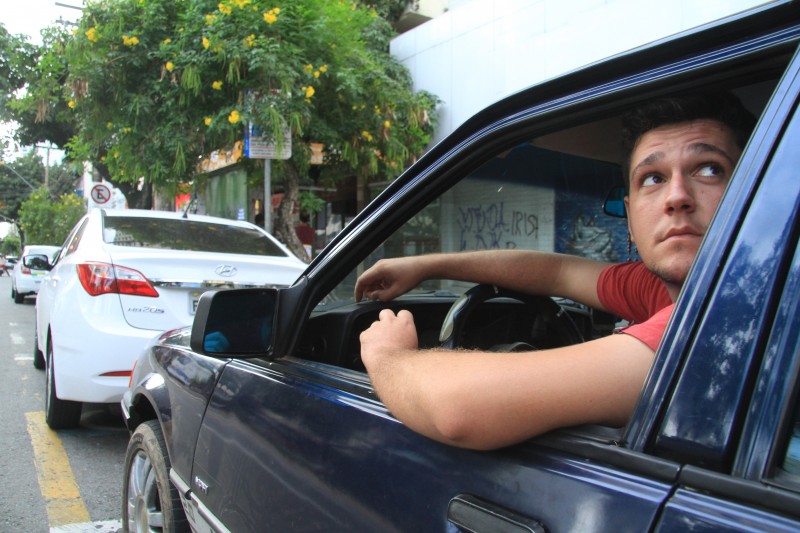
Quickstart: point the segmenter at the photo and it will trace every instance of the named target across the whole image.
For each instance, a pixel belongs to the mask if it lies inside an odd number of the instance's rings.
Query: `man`
[[[530,293],[565,297],[621,316],[634,323],[618,334],[567,347],[528,353],[491,353],[437,350],[420,351],[411,313],[382,310],[378,321],[361,334],[362,358],[378,395],[396,417],[413,429],[436,440],[461,447],[487,449],[509,445],[559,427],[590,423],[623,426],[634,408],[675,301],[753,125],[753,118],[730,94],[682,96],[652,102],[625,115],[623,136],[627,152],[625,171],[629,189],[625,199],[630,237],[643,261],[613,265],[561,254],[515,250],[444,254],[380,261],[357,280],[356,301],[364,297],[385,301],[410,290],[426,279],[451,279],[490,284]]]

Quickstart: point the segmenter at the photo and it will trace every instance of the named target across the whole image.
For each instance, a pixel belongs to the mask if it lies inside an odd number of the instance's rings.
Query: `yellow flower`
[[[308,74],[310,74],[313,70],[313,66],[312,64],[308,64],[303,67],[305,72]]]
[[[109,121],[109,122],[106,123],[106,127],[110,129],[111,128],[113,127],[113,123]]]
[[[221,3],[218,4],[218,8],[220,12],[224,13],[222,14],[230,15],[232,11],[231,7],[221,2]]]
[[[384,127],[387,129],[389,129],[391,125],[390,121],[388,120],[387,119],[384,123]]]
[[[74,109],[76,104],[75,104],[74,100],[69,100],[67,104],[69,108]]]
[[[132,128],[128,127],[126,127],[122,129],[122,132],[126,134],[131,132],[132,130]]]
[[[362,139],[363,138],[369,142],[370,142],[373,140],[373,136],[367,131],[365,130],[361,132]]]
[[[210,117],[205,117],[204,122],[204,123],[206,126],[210,126],[212,122],[212,118]]]
[[[128,46],[134,46],[138,44],[139,43],[139,39],[137,37],[133,36],[134,37],[129,37],[126,35],[122,35],[123,45]]]
[[[95,27],[91,28],[85,32],[86,37],[92,42],[97,42],[98,38],[97,32]]]
[[[202,40],[203,47],[206,49],[208,49],[210,45],[210,42],[208,38],[207,37],[203,37]]]
[[[169,38],[167,38],[162,41],[163,43],[163,44],[167,45],[171,43],[171,39]]]
[[[165,69],[170,72],[174,69],[174,64],[172,61],[168,61],[165,65]]]
[[[313,86],[310,86],[305,89],[305,97],[308,99],[312,97],[315,93],[315,90]]]
[[[237,110],[233,110],[230,114],[228,118],[228,121],[232,124],[236,124],[240,120],[240,116],[238,111]]]
[[[263,14],[263,17],[266,22],[271,25],[272,24],[277,21],[277,16],[280,12],[280,8],[274,8]]]
[[[319,78],[320,74],[320,72],[319,71],[315,71],[313,74],[313,76],[315,79]]]
[[[327,72],[328,67],[326,66],[328,65],[322,65],[319,67],[319,71],[323,73]]]
[[[217,16],[213,14],[206,14],[205,19],[206,25],[213,25],[217,18]]]
[[[212,83],[212,89],[217,90],[221,90],[223,85],[223,82],[218,80]]]
[[[245,40],[245,46],[250,47],[256,46],[255,45],[255,36],[254,34],[250,34]]]

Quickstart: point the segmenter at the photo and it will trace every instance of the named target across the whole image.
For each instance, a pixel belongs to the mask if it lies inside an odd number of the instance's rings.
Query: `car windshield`
[[[104,220],[103,238],[106,243],[120,246],[210,252],[286,257],[286,253],[263,233],[254,228],[212,223],[189,219],[179,219],[113,216],[107,216]]]

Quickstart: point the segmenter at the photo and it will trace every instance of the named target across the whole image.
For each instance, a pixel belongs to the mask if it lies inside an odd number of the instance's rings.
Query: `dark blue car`
[[[393,182],[320,254],[290,289],[223,291],[203,295],[193,328],[170,332],[155,340],[139,359],[123,407],[132,434],[125,465],[124,520],[128,530],[265,531],[538,531],[800,531],[800,110],[800,3],[778,2],[611,59],[536,86],[494,104],[471,119]],[[431,281],[391,303],[352,301],[355,278],[379,258],[466,250],[516,248],[547,250],[616,262],[628,260],[626,221],[609,215],[620,183],[619,117],[628,107],[652,97],[701,88],[733,91],[759,119],[695,261],[633,415],[625,427],[588,426],[567,428],[497,451],[470,451],[437,443],[407,429],[378,399],[360,360],[359,335],[384,307],[412,310],[422,346],[452,345],[485,350],[559,346],[611,334],[619,319],[563,299],[521,297],[452,281]]]

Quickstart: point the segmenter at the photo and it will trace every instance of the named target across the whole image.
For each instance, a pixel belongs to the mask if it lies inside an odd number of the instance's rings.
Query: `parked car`
[[[26,296],[34,296],[38,293],[41,282],[48,271],[48,266],[60,248],[56,246],[40,245],[30,245],[24,247],[19,261],[15,261],[13,266],[11,296],[17,304],[23,303]]]
[[[478,113],[396,179],[327,246],[289,289],[205,293],[192,326],[160,335],[141,355],[122,403],[131,434],[125,464],[123,520],[129,530],[190,526],[197,531],[689,531],[800,531],[800,232],[800,109],[800,3],[777,2],[595,64],[515,94]],[[359,336],[384,308],[412,310],[422,347],[434,347],[457,331],[454,345],[485,350],[518,342],[544,348],[611,334],[617,319],[565,300],[492,298],[495,291],[451,281],[431,281],[393,302],[353,302],[355,277],[379,258],[489,248],[532,248],[621,262],[627,260],[626,221],[604,215],[604,198],[621,183],[620,115],[634,104],[658,96],[703,89],[732,90],[760,119],[734,173],[686,281],[635,410],[625,427],[583,426],[558,430],[507,448],[486,452],[446,446],[407,429],[379,400],[360,361]]]
[[[156,333],[191,324],[199,296],[209,288],[285,287],[293,283],[306,265],[263,229],[249,223],[213,217],[143,210],[111,210],[95,209],[81,219],[71,232],[42,283],[36,303],[36,330],[34,366],[47,369],[45,401],[46,420],[51,428],[73,427],[79,423],[82,402],[118,403],[127,387],[134,360],[148,342]]]

